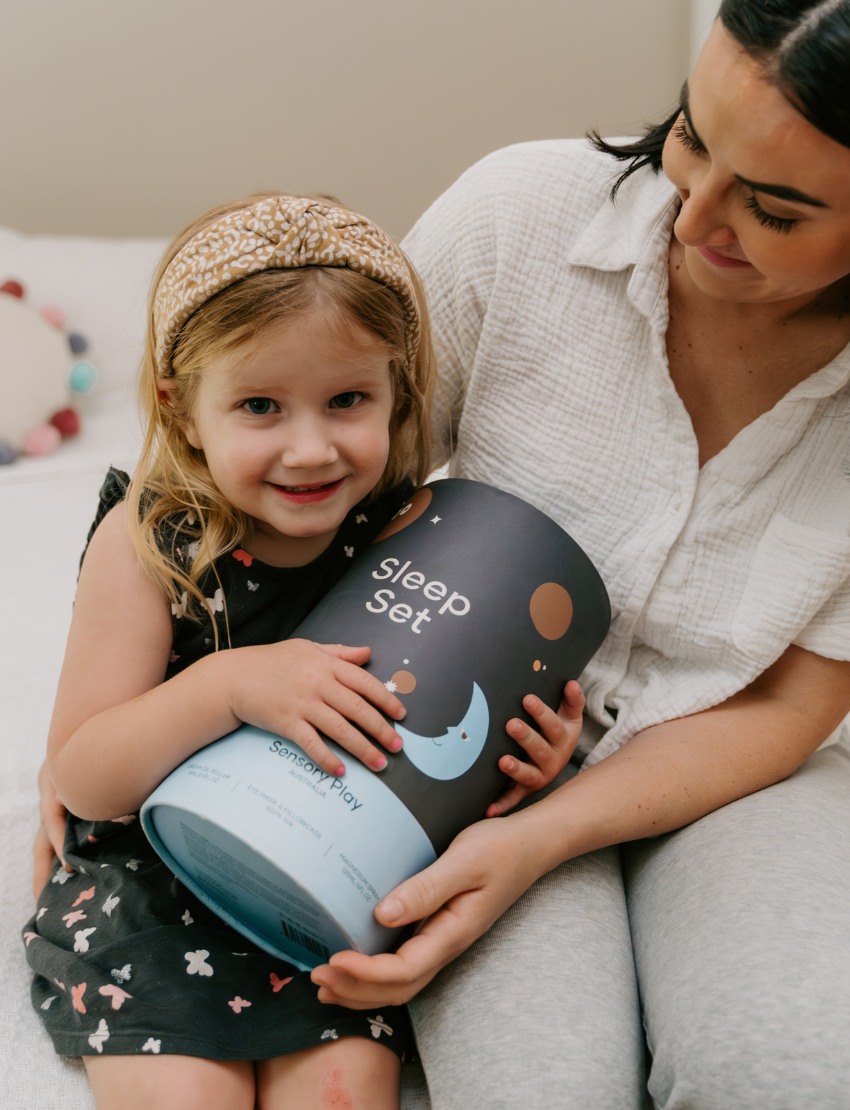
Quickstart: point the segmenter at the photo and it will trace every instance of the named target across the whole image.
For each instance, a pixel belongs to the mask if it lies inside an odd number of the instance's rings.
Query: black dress
[[[395,1051],[403,1061],[414,1058],[415,1048],[406,1007],[358,1011],[319,1002],[309,974],[265,953],[217,917],[187,890],[152,851],[135,813],[112,821],[84,821],[68,814],[64,852],[73,874],[57,866],[38,899],[38,910],[23,930],[27,959],[34,972],[31,998],[61,1055],[183,1054],[221,1060],[273,1058],[347,1035],[379,1040]],[[276,642],[287,637],[348,567],[353,556],[369,544],[410,494],[408,483],[349,513],[330,547],[313,563],[297,569],[266,566],[238,548],[215,564],[226,602],[230,645],[236,647]],[[175,612],[174,639],[167,679],[215,648],[211,618],[198,625]],[[110,469],[101,492],[98,513],[89,538],[108,510],[123,498],[128,478]],[[223,645],[228,643],[223,611],[216,614]]]

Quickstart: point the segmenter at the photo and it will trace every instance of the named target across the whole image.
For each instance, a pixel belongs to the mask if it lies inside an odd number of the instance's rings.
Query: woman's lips
[[[341,478],[333,482],[324,484],[317,484],[298,486],[286,486],[270,483],[271,488],[287,501],[297,504],[308,504],[320,502],[332,496],[340,487],[344,479]]]
[[[696,251],[709,262],[721,268],[751,268],[752,264],[746,261],[740,260],[718,252],[707,246],[696,246]]]

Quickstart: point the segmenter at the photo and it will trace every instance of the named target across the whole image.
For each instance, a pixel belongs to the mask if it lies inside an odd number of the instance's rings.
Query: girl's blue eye
[[[350,391],[337,395],[331,399],[330,404],[331,408],[345,409],[349,409],[353,407],[363,399],[364,394],[354,391]]]
[[[270,414],[273,410],[274,402],[268,398],[255,397],[251,398],[244,402],[242,407],[252,414],[260,416]]]

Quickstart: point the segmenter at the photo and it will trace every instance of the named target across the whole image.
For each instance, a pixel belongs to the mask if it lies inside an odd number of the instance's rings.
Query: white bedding
[[[0,580],[3,584],[3,618],[0,627],[0,837],[0,886],[4,908],[0,925],[0,982],[6,983],[0,1014],[0,1109],[13,1110],[95,1110],[81,1062],[58,1058],[29,1003],[29,974],[20,939],[20,928],[32,912],[31,845],[38,821],[35,777],[44,754],[46,733],[70,619],[79,555],[96,506],[97,491],[110,462],[131,470],[140,439],[132,402],[132,380],[140,350],[147,286],[164,244],[156,240],[108,240],[28,236],[0,227],[0,284],[8,278],[21,279],[37,307],[53,302],[64,310],[70,328],[87,336],[92,344],[87,356],[102,371],[98,390],[79,405],[86,427],[78,439],[64,443],[54,456],[21,460],[0,470]],[[406,1068],[404,1106],[409,1110],[428,1107],[421,1069]]]

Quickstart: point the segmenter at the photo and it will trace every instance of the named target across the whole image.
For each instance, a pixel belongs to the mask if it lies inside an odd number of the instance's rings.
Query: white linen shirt
[[[468,170],[422,217],[403,244],[422,275],[430,305],[442,379],[436,409],[440,433],[454,444],[451,474],[484,481],[525,498],[560,523],[593,559],[609,591],[614,619],[609,635],[581,678],[589,713],[601,726],[585,766],[602,760],[643,728],[714,706],[746,686],[792,643],[832,659],[850,660],[850,348],[788,393],[700,469],[693,426],[670,378],[666,356],[668,249],[679,202],[667,177],[642,170],[624,185],[615,204],[607,198],[618,165],[581,139],[528,143],[498,151]]]

